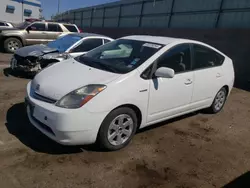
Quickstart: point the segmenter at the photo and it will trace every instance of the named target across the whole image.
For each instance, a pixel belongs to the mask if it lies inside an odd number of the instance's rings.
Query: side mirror
[[[26,30],[28,32],[28,34],[31,28],[29,27],[27,27]]]
[[[157,69],[155,73],[156,78],[157,77],[168,78],[173,78],[175,74],[174,70],[170,68],[165,67],[161,67]]]

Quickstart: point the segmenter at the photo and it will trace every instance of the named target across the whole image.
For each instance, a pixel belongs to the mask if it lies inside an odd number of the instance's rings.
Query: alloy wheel
[[[110,124],[108,130],[108,139],[109,143],[115,146],[117,146],[121,145],[127,141],[130,137],[132,135],[134,124],[133,120],[129,115],[125,114],[122,114],[113,119],[113,120]]]

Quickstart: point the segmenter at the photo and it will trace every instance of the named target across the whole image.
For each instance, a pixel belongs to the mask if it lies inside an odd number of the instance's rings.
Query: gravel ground
[[[155,187],[198,188],[221,187],[227,185],[227,187],[241,187],[240,183],[249,183],[250,155],[250,93],[234,88],[223,111],[216,115],[211,115],[199,113],[194,113],[169,121],[161,123],[139,132],[134,138],[131,144],[122,150],[114,152],[103,152],[92,146],[74,147],[66,147],[56,144],[38,131],[27,121],[24,105],[25,88],[28,80],[8,75],[8,69],[0,69],[0,188],[17,188],[21,187],[30,188],[45,188],[49,187],[58,188],[109,187],[150,188]],[[227,184],[240,176],[240,178],[231,184]]]

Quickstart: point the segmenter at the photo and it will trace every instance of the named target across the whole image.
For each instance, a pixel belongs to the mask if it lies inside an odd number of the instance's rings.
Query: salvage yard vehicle
[[[201,109],[206,109],[213,114],[221,111],[234,84],[234,70],[232,60],[224,54],[211,46],[197,41],[165,37],[147,36],[127,36],[104,45],[76,58],[67,60],[49,67],[37,75],[27,86],[27,94],[26,101],[29,120],[39,130],[53,140],[64,145],[77,145],[97,143],[108,150],[117,150],[126,146],[131,140],[137,130],[153,124]]]
[[[13,71],[19,71],[27,73],[33,75],[35,74],[44,68],[52,64],[57,62],[84,54],[89,51],[108,42],[113,41],[111,38],[104,36],[96,34],[90,33],[75,33],[73,34],[68,34],[58,38],[57,40],[49,42],[47,45],[39,44],[41,45],[34,45],[21,48],[16,51],[11,60],[10,66]]]
[[[4,28],[4,29],[9,28],[13,28],[13,27],[12,23],[3,21],[0,21],[0,30]]]
[[[18,49],[24,46],[32,45],[37,44],[43,44],[47,43],[56,39],[63,33],[80,33],[80,31],[76,25],[74,24],[63,23],[49,22],[42,21],[40,22],[34,22],[28,25],[26,24],[29,22],[25,22],[19,26],[15,28],[10,28],[0,29],[0,39],[5,51],[9,53],[13,53]]]

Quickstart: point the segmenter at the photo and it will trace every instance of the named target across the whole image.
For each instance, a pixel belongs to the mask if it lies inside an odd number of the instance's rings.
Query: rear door
[[[100,46],[103,45],[103,39],[101,38],[90,38],[83,40],[82,43],[81,43],[77,46],[71,50],[70,54],[74,57],[76,57],[80,55],[84,54],[91,50]]]
[[[205,46],[196,44],[193,44],[193,55],[194,59],[193,63],[194,75],[195,82],[194,83],[194,88],[192,100],[192,107],[194,108],[198,108],[205,107],[211,104],[216,94],[223,85],[223,75],[222,68],[221,66],[224,60],[224,57],[215,51]]]
[[[27,45],[30,45],[43,43],[47,43],[47,40],[46,27],[45,23],[34,23],[32,24],[26,29],[27,31],[26,37]]]
[[[58,36],[62,34],[63,32],[63,31],[59,24],[55,23],[48,23],[48,28],[46,33],[47,35],[47,42],[52,41],[58,38]]]

